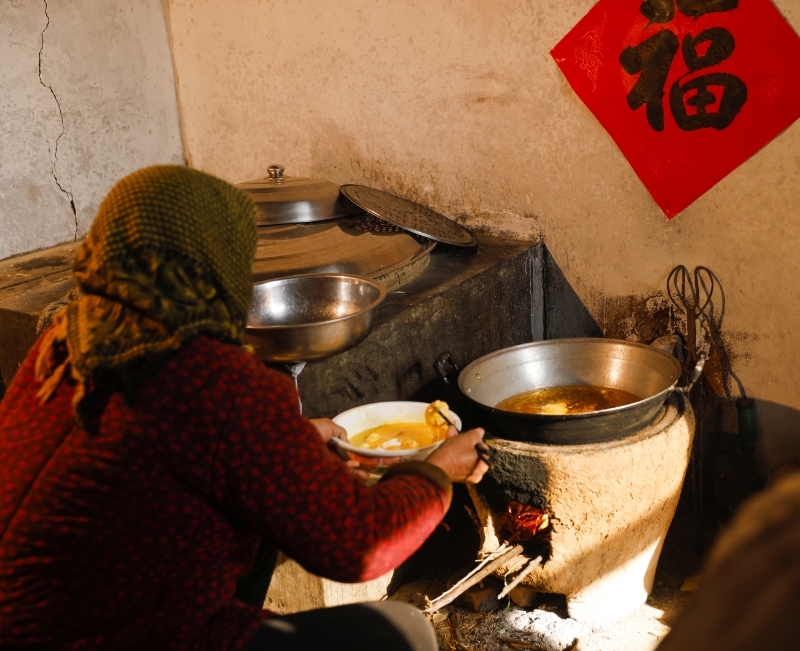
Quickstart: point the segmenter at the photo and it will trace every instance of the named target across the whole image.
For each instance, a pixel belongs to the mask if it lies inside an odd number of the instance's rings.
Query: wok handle
[[[676,387],[675,390],[688,395],[693,386],[699,378],[703,371],[703,369],[707,359],[706,353],[700,353],[699,358],[689,378],[688,384],[684,387]]]
[[[492,459],[494,455],[494,450],[487,442],[483,441],[476,444],[475,448],[479,458],[486,463],[489,468],[490,472],[493,468]]]
[[[433,367],[436,373],[443,382],[448,385],[450,384],[447,377],[446,364],[450,364],[456,371],[460,371],[460,370],[452,355],[449,351],[445,351],[436,357],[433,363]]]

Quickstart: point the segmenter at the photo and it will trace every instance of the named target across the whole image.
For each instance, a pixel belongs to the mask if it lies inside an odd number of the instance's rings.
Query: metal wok
[[[666,353],[646,345],[618,340],[591,338],[577,338],[544,341],[520,345],[491,353],[474,361],[462,370],[458,378],[458,387],[476,409],[481,424],[493,435],[501,438],[549,444],[580,444],[607,441],[633,434],[654,420],[668,397],[674,392],[687,392],[702,370],[703,359],[697,366],[687,387],[675,387],[682,370],[676,359]],[[558,415],[538,415],[517,413],[495,409],[497,403],[514,395],[534,389],[577,384],[602,386],[620,389],[641,397],[639,401],[628,405],[585,413]],[[441,376],[443,368],[441,357],[434,364]]]

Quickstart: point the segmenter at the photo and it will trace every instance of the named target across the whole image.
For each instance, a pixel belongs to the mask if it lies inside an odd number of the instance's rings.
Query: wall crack
[[[75,223],[75,231],[74,238],[76,242],[78,238],[78,223],[76,207],[73,193],[64,187],[58,178],[57,170],[59,141],[65,132],[64,118],[60,102],[52,86],[44,82],[42,75],[42,55],[44,47],[44,36],[50,24],[50,20],[48,9],[47,0],[43,0],[44,4],[45,14],[47,21],[44,28],[41,33],[41,43],[38,60],[38,72],[40,84],[44,87],[49,90],[57,105],[61,124],[61,131],[55,140],[54,146],[48,141],[48,149],[51,166],[51,171],[55,182],[59,189],[69,200]]]

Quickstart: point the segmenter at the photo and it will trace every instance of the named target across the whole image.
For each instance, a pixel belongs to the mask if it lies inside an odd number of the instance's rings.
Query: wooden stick
[[[530,561],[530,559],[526,557],[517,558],[517,559],[505,573],[504,578],[504,583],[508,575],[512,574],[524,568]]]
[[[504,588],[498,596],[498,600],[502,599],[506,596],[528,575],[537,567],[541,564],[542,557],[538,556],[537,558],[530,560],[528,564],[524,567],[514,580]]]
[[[430,603],[424,612],[428,613],[432,613],[451,603],[459,596],[468,589],[481,581],[495,570],[522,553],[523,549],[522,545],[516,545],[488,564],[480,571],[475,573],[435,599]]]
[[[433,601],[439,600],[449,594],[454,590],[483,568],[487,564],[510,549],[504,542],[497,549],[492,552],[472,570],[466,575]],[[429,609],[433,602],[429,601],[427,605]]]

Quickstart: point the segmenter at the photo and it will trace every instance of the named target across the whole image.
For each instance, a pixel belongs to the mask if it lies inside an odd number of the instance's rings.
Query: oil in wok
[[[641,398],[631,393],[616,388],[590,385],[565,385],[536,389],[520,393],[503,400],[496,405],[497,409],[519,413],[541,415],[563,415],[584,413],[619,407],[639,401]]]

